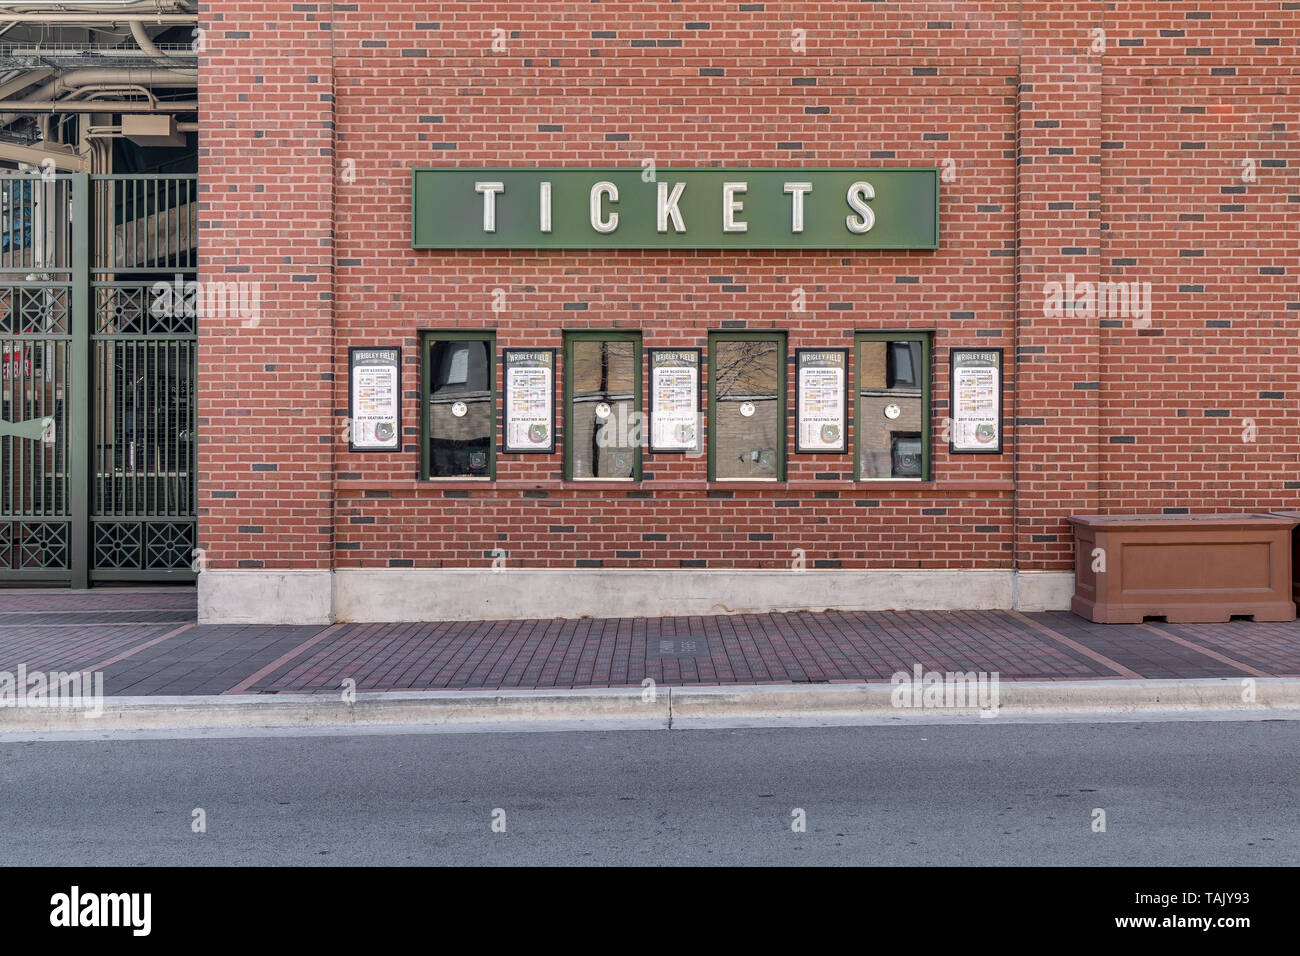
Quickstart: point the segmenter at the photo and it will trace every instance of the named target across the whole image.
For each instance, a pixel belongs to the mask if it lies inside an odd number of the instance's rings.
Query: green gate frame
[[[9,489],[0,502],[0,583],[55,583],[82,589],[100,581],[194,581],[192,558],[196,534],[195,387],[198,315],[152,310],[150,292],[164,275],[186,284],[196,279],[197,188],[195,175],[41,174],[0,174],[0,194],[6,198],[0,250],[0,289],[9,311],[0,311],[0,338],[5,339],[5,375],[13,373],[11,418],[22,419],[37,405],[48,415],[46,395],[55,395],[55,439],[52,452],[28,450],[17,436],[0,438],[0,481]],[[62,329],[27,332],[21,306],[32,301],[32,289],[61,291],[68,301]],[[37,226],[36,205],[23,206],[39,189],[44,203],[51,194],[56,209]],[[128,414],[133,442],[129,465],[122,464]],[[35,245],[38,231],[55,251],[49,263]],[[148,422],[151,390],[153,431],[141,442],[137,426]],[[40,386],[27,364],[42,350]],[[141,367],[145,400],[137,403],[135,374]],[[145,448],[145,465],[136,469],[136,445]],[[69,213],[65,228],[57,209],[66,200]],[[18,370],[11,363],[13,346],[20,345]]]

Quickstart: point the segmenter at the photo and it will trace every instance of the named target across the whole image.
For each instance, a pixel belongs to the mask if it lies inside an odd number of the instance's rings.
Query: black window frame
[[[933,330],[859,330],[854,333],[853,356],[853,411],[854,429],[853,452],[853,481],[867,484],[891,481],[913,483],[933,482],[932,411],[934,371]],[[921,431],[922,475],[918,477],[910,476],[876,476],[864,477],[861,472],[863,428],[859,425],[863,421],[861,371],[862,343],[871,341],[920,343],[919,371],[921,375],[921,386],[906,386],[921,391]],[[894,376],[892,348],[886,348],[886,381],[890,381]],[[891,457],[896,445],[896,436],[891,432]],[[914,354],[912,360],[915,367],[917,361]],[[898,432],[898,436],[911,433]]]
[[[420,449],[418,474],[419,480],[436,482],[465,481],[490,483],[496,480],[497,454],[497,442],[499,431],[496,382],[498,357],[495,330],[446,329],[421,329],[419,333],[421,386],[420,393]],[[435,341],[478,341],[487,343],[488,400],[491,408],[488,448],[488,473],[482,476],[466,475],[437,476],[430,474],[432,436],[430,426],[431,390],[432,386],[431,347]]]

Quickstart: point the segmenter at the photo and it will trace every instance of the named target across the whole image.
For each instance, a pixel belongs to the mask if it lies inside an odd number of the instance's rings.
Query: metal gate
[[[0,175],[0,572],[0,582],[53,582],[79,587],[106,580],[191,580],[195,530],[196,181],[193,175],[53,175],[36,173]]]

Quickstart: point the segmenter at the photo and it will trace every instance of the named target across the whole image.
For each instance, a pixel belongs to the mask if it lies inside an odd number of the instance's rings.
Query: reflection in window
[[[919,432],[890,432],[892,477],[923,477],[922,446],[922,437]]]
[[[468,379],[469,354],[470,350],[469,343],[444,343],[441,380],[444,385],[466,384]]]
[[[636,342],[625,339],[582,339],[573,340],[567,374],[571,376],[571,401],[566,439],[571,449],[572,479],[628,479],[634,477],[639,430],[634,417],[639,370],[639,350]]]
[[[855,423],[859,472],[861,479],[923,479],[927,477],[923,433],[926,413],[923,388],[928,371],[925,365],[923,341],[864,338],[859,340],[857,360],[858,410]]]
[[[890,342],[889,346],[888,383],[889,387],[921,387],[916,373],[920,366],[921,342]]]
[[[709,371],[714,399],[710,426],[714,439],[714,476],[716,480],[777,480],[780,476],[783,410],[780,406],[780,377],[785,361],[783,342],[773,339],[727,339],[716,340],[712,366]]]
[[[491,477],[491,458],[495,413],[495,398],[492,387],[492,348],[490,339],[431,340],[428,347],[429,393],[429,477]]]

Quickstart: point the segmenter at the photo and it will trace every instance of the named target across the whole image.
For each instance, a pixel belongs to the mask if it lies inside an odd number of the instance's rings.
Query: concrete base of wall
[[[333,576],[331,571],[211,570],[198,574],[198,620],[200,624],[250,623],[269,624],[333,624]]]
[[[1068,610],[1073,590],[1073,573],[970,570],[628,570],[508,569],[346,569],[335,571],[206,571],[199,575],[199,623],[328,623],[336,621],[387,622],[705,615],[806,610],[956,610],[979,609]]]
[[[1016,574],[1016,591],[1014,609],[1022,611],[1038,611],[1069,610],[1074,592],[1074,572],[1046,571],[1023,571]]]

